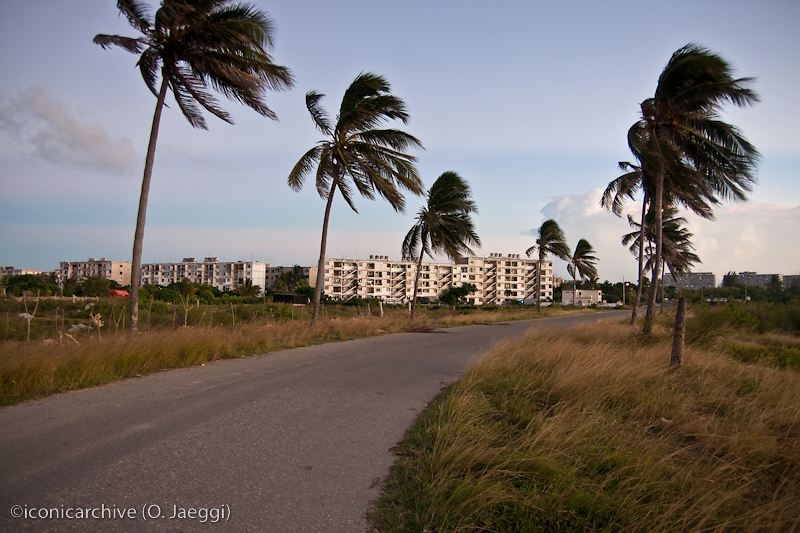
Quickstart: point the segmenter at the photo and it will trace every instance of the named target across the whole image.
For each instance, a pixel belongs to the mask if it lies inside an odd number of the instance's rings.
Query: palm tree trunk
[[[133,246],[131,272],[130,311],[129,333],[138,333],[138,293],[140,282],[141,263],[146,213],[153,167],[161,116],[169,84],[167,76],[162,72],[162,82],[154,114],[144,170]]]
[[[637,308],[640,302],[642,294],[642,285],[644,266],[644,252],[645,230],[645,224],[646,210],[648,199],[646,191],[644,192],[641,220],[638,265],[638,281],[635,299],[633,305],[631,320],[631,325],[635,325],[637,314]]]
[[[331,185],[326,205],[324,217],[319,259],[318,264],[318,268],[313,301],[311,324],[316,324],[319,318],[321,295],[324,287],[325,265],[325,259],[327,235],[329,218],[336,185],[335,179]]]
[[[577,282],[575,277],[573,277],[573,303],[572,301],[573,307],[573,311],[575,308],[576,302]],[[562,300],[563,302],[563,297]]]
[[[661,297],[662,299],[660,311],[662,315],[664,311],[665,297],[665,283],[664,285],[665,277],[666,265],[664,260],[662,258],[661,273]]]
[[[648,335],[652,334],[652,328],[655,316],[655,305],[656,301],[662,251],[663,197],[664,172],[661,168],[656,177],[656,186],[654,203],[655,217],[654,223],[655,227],[655,243],[656,247],[654,260],[653,275],[649,292],[647,311],[643,328],[643,334]]]
[[[411,310],[411,319],[413,320],[415,314],[415,310],[417,298],[418,286],[422,262],[424,256],[425,244],[427,237],[427,230],[423,228],[421,243],[420,258],[419,256],[415,278],[414,287]]]
[[[537,269],[537,313],[540,313],[541,303],[541,272],[544,258],[544,254],[540,245],[539,254],[539,263]]]
[[[678,301],[674,329],[672,349],[670,363],[671,368],[679,368],[684,365],[685,343],[685,325],[687,300],[685,296],[681,296]]]

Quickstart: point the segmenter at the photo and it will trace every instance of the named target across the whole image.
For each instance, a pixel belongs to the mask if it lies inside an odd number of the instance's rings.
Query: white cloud
[[[694,270],[715,272],[718,279],[727,271],[754,271],[762,273],[797,274],[800,270],[800,250],[795,241],[800,232],[800,206],[768,204],[722,206],[715,209],[715,221],[703,220],[691,214],[683,213],[689,230],[694,234],[692,241],[702,261]],[[622,235],[630,230],[625,218],[619,218],[598,208],[602,191],[598,189],[581,194],[556,197],[542,209],[543,218],[556,220],[565,232],[569,244],[573,248],[579,238],[586,238],[594,246],[600,259],[598,267],[601,279],[619,280],[623,275],[629,280],[636,274],[636,260],[620,243]],[[639,219],[639,207],[629,203],[623,216],[628,213]],[[556,272],[563,276],[566,272],[563,262],[555,261]]]
[[[78,120],[61,103],[53,98],[41,87],[32,85],[17,98],[6,102],[0,109],[0,133],[7,138],[7,143],[23,154],[42,159],[55,164],[67,164],[80,167],[91,167],[114,172],[123,172],[131,168],[135,158],[135,153],[132,142],[129,138],[113,139],[100,124]]]

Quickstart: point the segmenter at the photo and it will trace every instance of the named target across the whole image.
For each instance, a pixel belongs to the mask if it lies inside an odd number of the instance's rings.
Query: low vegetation
[[[399,457],[384,484],[384,492],[371,517],[378,531],[528,531],[792,531],[800,528],[800,378],[795,366],[780,354],[799,350],[800,328],[787,321],[798,309],[777,310],[766,306],[695,308],[689,323],[686,367],[678,372],[667,369],[671,332],[668,321],[657,323],[652,337],[643,337],[628,324],[600,325],[565,331],[532,331],[523,340],[498,346],[434,401],[395,450]]]
[[[55,393],[86,388],[164,369],[186,367],[220,359],[248,356],[307,345],[407,331],[424,331],[436,328],[534,318],[537,314],[530,308],[511,307],[494,309],[469,308],[454,312],[439,306],[428,308],[413,321],[409,319],[407,308],[384,306],[381,318],[381,307],[374,302],[353,301],[352,305],[328,304],[323,307],[323,320],[313,327],[310,323],[311,307],[264,302],[205,305],[196,301],[189,308],[160,301],[142,302],[140,332],[135,338],[127,334],[124,322],[127,306],[112,299],[74,300],[40,299],[38,311],[32,321],[18,315],[24,314],[24,302],[6,298],[0,300],[0,311],[4,316],[4,341],[0,343],[0,405],[9,405]],[[574,312],[562,309],[550,309],[543,316],[553,316]],[[26,326],[31,325],[31,342],[26,342]]]

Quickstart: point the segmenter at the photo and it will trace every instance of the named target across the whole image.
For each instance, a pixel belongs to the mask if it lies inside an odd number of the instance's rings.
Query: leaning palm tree
[[[639,227],[643,233],[645,226],[645,218],[654,194],[654,181],[652,168],[621,161],[618,168],[626,172],[608,184],[601,198],[601,206],[609,210],[617,216],[621,216],[626,199],[634,199],[638,190],[642,188],[643,194],[641,206],[641,220]],[[685,179],[680,175],[668,175],[664,181],[665,188],[663,196],[669,199],[666,204],[680,204],[696,214],[702,218],[713,219],[713,210],[702,194],[697,194],[697,188],[695,182]],[[643,285],[642,280],[646,270],[644,266],[644,245],[646,240],[642,234],[639,240],[637,289],[631,316],[631,325],[635,324],[638,312],[638,305],[641,299]],[[633,146],[641,143],[637,136],[642,134],[641,129],[633,128],[629,133],[632,137],[628,142]]]
[[[652,202],[655,215],[655,263],[654,278],[658,277],[662,248],[662,210],[669,190],[677,190],[714,205],[723,200],[745,201],[755,179],[754,175],[758,152],[743,136],[736,127],[719,120],[719,111],[726,102],[742,107],[758,102],[757,94],[747,87],[752,78],[733,78],[729,63],[720,56],[695,44],[688,44],[674,53],[660,75],[654,96],[641,103],[641,118],[629,131],[628,140],[630,148],[642,165],[644,172],[653,178]],[[651,284],[643,332],[648,335],[652,330],[655,310],[656,284]],[[671,183],[678,180],[682,183],[679,187]]]
[[[267,50],[271,49],[273,25],[266,13],[252,6],[231,0],[163,0],[154,17],[149,13],[148,6],[143,0],[118,0],[117,5],[130,24],[143,34],[137,38],[99,34],[92,40],[104,48],[118,46],[129,52],[140,55],[137,65],[147,86],[157,98],[145,163],[132,255],[129,331],[136,332],[138,325],[138,294],[146,212],[160,121],[167,94],[171,92],[178,106],[193,127],[207,129],[202,108],[228,123],[233,123],[230,115],[222,109],[209,91],[209,87],[253,109],[261,115],[274,119],[275,115],[263,101],[266,89],[279,90],[290,88],[294,80],[288,69],[274,64]]]
[[[557,222],[551,219],[547,219],[538,230],[538,237],[535,245],[526,250],[526,255],[530,257],[534,253],[538,251],[537,282],[537,313],[540,312],[542,291],[541,290],[541,274],[547,255],[552,254],[568,262],[571,253],[566,241],[564,234]]]
[[[403,212],[405,203],[401,188],[420,196],[424,189],[415,166],[416,158],[406,153],[409,148],[422,148],[420,141],[412,135],[396,129],[382,129],[384,123],[395,119],[407,124],[408,116],[404,102],[390,93],[390,85],[383,77],[370,73],[361,73],[351,84],[344,95],[336,122],[332,122],[320,105],[323,95],[312,91],[306,94],[306,105],[316,128],[327,137],[304,154],[289,174],[288,185],[297,192],[301,189],[307,176],[316,168],[316,187],[319,194],[326,202],[313,305],[312,324],[318,320],[320,303],[324,282],[325,255],[329,217],[334,196],[337,189],[353,211],[357,212],[354,203],[354,190],[370,200],[374,199],[376,194],[386,199],[396,211]]]
[[[626,172],[614,180],[608,185],[601,199],[601,206],[612,211],[616,216],[621,216],[625,199],[634,199],[636,191],[640,188],[645,192],[642,204],[641,217],[642,221],[640,227],[643,233],[645,226],[645,217],[649,198],[647,194],[648,187],[646,181],[646,177],[642,170],[641,166],[626,162],[619,162],[619,168]],[[635,324],[637,316],[637,310],[642,294],[642,281],[644,273],[643,255],[644,233],[639,240],[640,245],[638,257],[638,274],[637,287],[631,317],[631,325]]]
[[[585,239],[580,239],[576,247],[575,252],[569,257],[567,268],[568,272],[573,278],[573,309],[575,306],[575,300],[577,289],[577,277],[579,276],[583,279],[592,279],[597,277],[597,269],[595,264],[599,259],[594,255],[595,251],[590,243]]]
[[[402,256],[409,259],[416,258],[417,264],[411,310],[411,318],[414,318],[419,280],[423,257],[426,253],[431,257],[436,253],[444,254],[455,262],[460,261],[463,253],[472,254],[471,245],[480,246],[480,240],[475,230],[471,217],[471,213],[477,213],[477,207],[471,196],[469,185],[455,172],[450,171],[442,173],[428,192],[426,205],[418,212],[416,223],[407,234],[402,245]]]

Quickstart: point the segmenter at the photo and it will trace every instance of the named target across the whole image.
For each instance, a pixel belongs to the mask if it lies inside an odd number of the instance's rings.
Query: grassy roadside
[[[399,457],[384,485],[384,492],[371,517],[377,531],[441,532],[459,531],[530,532],[543,531],[800,531],[800,374],[776,361],[749,363],[710,339],[687,348],[687,367],[678,373],[667,370],[671,332],[664,323],[654,339],[642,340],[625,324],[605,324],[562,331],[532,331],[523,340],[498,346],[432,403],[395,450]],[[760,344],[757,336],[751,336],[751,344]]]
[[[517,309],[475,310],[467,314],[437,310],[424,313],[412,323],[405,312],[386,313],[384,317],[358,317],[326,319],[313,327],[305,320],[286,320],[263,324],[253,321],[219,327],[191,327],[167,328],[139,334],[134,339],[122,332],[98,336],[95,331],[78,336],[62,336],[61,342],[51,338],[36,342],[7,341],[0,344],[0,405],[10,405],[56,393],[96,386],[165,369],[187,367],[221,359],[241,357],[310,345],[393,333],[533,318],[537,316],[535,311]],[[562,309],[550,309],[541,313],[540,318],[580,312]]]

